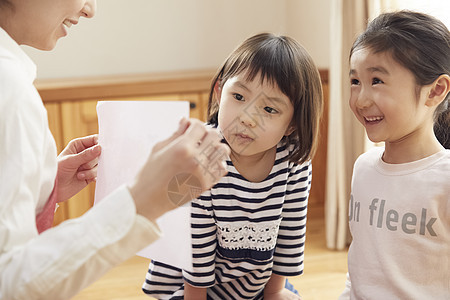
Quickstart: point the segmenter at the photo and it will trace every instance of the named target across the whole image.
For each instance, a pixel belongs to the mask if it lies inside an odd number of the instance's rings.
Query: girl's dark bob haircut
[[[242,73],[246,74],[248,80],[253,80],[259,73],[262,81],[267,81],[277,86],[292,102],[294,109],[293,117],[291,124],[295,129],[287,138],[287,143],[294,146],[294,150],[288,158],[292,162],[301,163],[311,159],[316,151],[318,134],[319,122],[322,112],[323,103],[322,86],[319,72],[309,54],[300,44],[290,37],[276,35],[269,33],[261,33],[246,40],[232,52],[219,69],[212,81],[209,98],[207,120],[213,124],[218,125],[218,96],[215,91],[217,86],[222,88],[227,80]]]

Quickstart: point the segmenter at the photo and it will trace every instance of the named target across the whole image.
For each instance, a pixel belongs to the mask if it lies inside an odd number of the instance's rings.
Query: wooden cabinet
[[[166,74],[157,74],[121,77],[99,78],[92,78],[83,80],[40,81],[35,84],[40,93],[48,112],[49,125],[57,143],[58,153],[74,138],[90,135],[98,132],[98,127],[96,109],[97,102],[101,100],[170,101],[190,101],[190,116],[205,121],[209,94],[210,82],[214,74],[213,70]],[[326,118],[324,118],[321,125],[320,145],[316,157],[313,161],[313,183],[309,205],[312,216],[319,214],[322,215],[324,199],[326,156]],[[78,217],[85,213],[93,204],[95,191],[95,184],[91,184],[67,202],[61,204],[55,216],[55,225],[67,219]],[[324,91],[326,103],[328,98],[328,89],[327,72],[322,72],[324,87]]]

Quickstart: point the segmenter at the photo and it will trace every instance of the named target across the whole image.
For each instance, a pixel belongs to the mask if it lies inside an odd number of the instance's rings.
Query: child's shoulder
[[[415,161],[397,164],[392,164],[384,162],[382,158],[384,151],[384,147],[374,147],[359,156],[355,162],[354,167],[354,171],[363,169],[372,168],[376,169],[379,172],[384,174],[395,175],[407,174],[419,172],[425,170],[439,170],[438,173],[445,172],[450,172],[450,150],[448,149],[442,150],[427,157]]]
[[[446,149],[441,151],[440,152],[435,154],[435,159],[437,164],[439,164],[439,167],[443,169],[445,168],[445,169],[450,171],[450,149]]]
[[[370,149],[360,155],[356,160],[354,164],[354,169],[355,169],[361,166],[366,166],[368,165],[373,166],[379,161],[380,161],[382,156],[384,152],[384,147],[380,146],[375,147],[371,148]]]
[[[372,160],[381,158],[382,154],[383,155],[385,148],[382,146],[376,146],[369,149],[360,155],[357,160]]]

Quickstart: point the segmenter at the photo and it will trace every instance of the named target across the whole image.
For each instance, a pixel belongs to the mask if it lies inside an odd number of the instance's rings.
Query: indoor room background
[[[288,35],[298,40],[311,53],[326,82],[329,60],[329,22],[330,0],[308,1],[236,1],[218,1],[196,0],[185,1],[167,0],[133,0],[129,1],[109,0],[97,0],[97,15],[92,19],[82,19],[79,24],[70,28],[70,38],[62,38],[53,51],[45,53],[25,46],[25,50],[37,64],[38,72],[36,84],[48,110],[50,127],[55,137],[59,151],[73,138],[98,132],[95,107],[98,100],[184,100],[191,102],[191,116],[204,120],[206,111],[209,85],[215,71],[233,49],[251,35],[264,32]],[[92,204],[95,187],[91,186],[60,207],[55,219],[55,225],[66,219],[82,215]],[[322,189],[317,184],[317,213],[323,214],[326,151],[322,151],[322,167],[317,167],[318,179],[322,178]]]
[[[429,13],[439,18],[450,28],[450,1],[444,0],[218,0],[97,0],[97,13],[93,19],[83,19],[69,30],[70,38],[62,38],[52,52],[43,52],[23,47],[37,65],[38,71],[36,85],[48,110],[49,124],[60,152],[71,139],[98,132],[96,105],[99,100],[182,100],[190,102],[191,116],[205,120],[210,82],[216,70],[235,47],[251,35],[267,32],[291,36],[300,42],[312,56],[320,72],[324,91],[325,108],[320,127],[319,149],[313,160],[312,188],[308,206],[308,229],[305,256],[305,274],[293,284],[302,290],[305,299],[336,299],[344,286],[346,269],[346,251],[350,239],[347,221],[350,178],[354,160],[371,145],[366,140],[363,129],[353,117],[348,105],[348,51],[355,36],[365,28],[366,22],[382,11],[403,8],[418,10]],[[139,287],[148,262],[135,258],[109,273],[101,280],[90,287],[76,299],[112,299],[108,293],[123,299],[142,299],[138,295],[146,299]],[[66,219],[81,216],[93,204],[95,185],[91,185],[59,208],[55,217],[55,226]],[[119,290],[127,291],[117,295]]]

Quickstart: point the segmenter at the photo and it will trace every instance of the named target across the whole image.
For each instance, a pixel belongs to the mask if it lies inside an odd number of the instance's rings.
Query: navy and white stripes
[[[290,151],[281,142],[277,148],[276,160],[269,176],[260,183],[250,182],[240,175],[230,160],[228,163],[228,174],[211,189],[192,202],[191,226],[193,247],[194,269],[192,273],[155,262],[151,263],[142,290],[153,297],[161,299],[175,299],[184,295],[184,281],[196,287],[208,288],[208,299],[257,299],[262,297],[263,288],[273,273],[283,276],[293,276],[301,274],[303,270],[303,257],[306,227],[307,202],[311,183],[311,165],[309,161],[300,165],[285,161]]]

